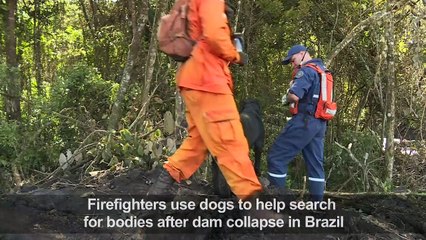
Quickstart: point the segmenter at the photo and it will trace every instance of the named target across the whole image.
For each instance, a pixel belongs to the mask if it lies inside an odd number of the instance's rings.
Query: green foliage
[[[137,166],[150,171],[160,160],[164,160],[170,152],[172,145],[167,143],[172,139],[162,139],[162,132],[158,129],[154,130],[150,137],[146,139],[136,132],[132,132],[128,129],[122,129],[119,131],[112,131],[103,136],[94,148],[90,149],[87,154],[87,157],[94,159],[91,170],[98,168],[106,168],[115,169],[118,167],[124,167],[129,168]],[[174,144],[174,141],[170,142]]]
[[[385,166],[382,156],[380,140],[379,136],[374,132],[370,131],[356,132],[352,130],[348,129],[343,134],[339,140],[339,144],[348,149],[341,148],[338,144],[326,145],[325,169],[329,176],[327,180],[327,185],[329,190],[350,191],[372,191],[381,190],[383,186],[380,180],[383,179],[383,170]]]
[[[59,148],[52,123],[50,117],[44,114],[39,114],[38,116],[24,121],[19,125],[15,122],[4,121],[0,121],[0,166],[10,170],[12,162],[19,166],[23,174],[32,174],[34,169],[45,171],[52,171],[56,164],[57,158],[59,155]]]
[[[0,167],[9,171],[12,163],[17,165],[24,175],[32,174],[34,169],[45,171],[51,171],[59,152],[55,137],[55,130],[52,117],[41,109],[43,100],[36,99],[31,105],[27,102],[21,106],[25,109],[33,108],[33,112],[24,112],[21,122],[12,122],[6,120],[5,112],[0,111]],[[0,91],[5,92],[7,76],[7,69],[5,65],[0,65]]]
[[[106,128],[106,119],[109,114],[109,109],[113,98],[112,91],[114,84],[103,80],[95,70],[83,64],[77,64],[66,69],[61,73],[57,81],[52,87],[51,97],[52,111],[58,119],[59,131],[58,133],[65,146],[72,149],[76,148],[79,142],[92,131],[98,128],[102,129]]]
[[[1,121],[0,122],[0,167],[6,167],[10,166],[10,162],[15,156],[17,152],[16,149],[19,141],[18,136],[19,136],[18,131],[18,127],[16,123],[15,122]]]
[[[120,162],[126,167],[138,166],[148,162],[149,158],[147,158],[144,149],[144,142],[139,139],[137,134],[133,134],[127,129],[123,129],[116,133],[110,133],[101,139],[99,143],[98,148],[100,151],[100,163],[107,164],[108,167],[114,167]]]
[[[33,173],[32,170],[35,169],[45,172],[51,172],[57,167],[59,155],[63,147],[62,142],[58,137],[56,132],[57,128],[56,119],[45,111],[36,110],[34,114],[24,121],[19,130],[19,145],[16,147],[18,151],[16,155],[16,160],[22,168],[24,174]]]
[[[57,82],[52,87],[52,104],[54,104],[55,109],[60,110],[71,108],[84,108],[87,113],[89,113],[94,120],[99,121],[103,120],[103,115],[108,109],[114,97],[110,92],[115,84],[111,82],[103,80],[96,70],[82,63],[73,66],[66,69],[61,73]]]
[[[80,27],[81,20],[85,17],[81,10],[81,6],[76,4],[75,11],[66,11],[71,15],[69,19],[73,19],[72,24],[79,29],[86,29],[82,33],[84,42],[81,42],[82,48],[85,52],[85,56],[89,63],[97,68],[103,79],[117,81],[121,76],[128,50],[128,46],[132,38],[132,34],[128,9],[125,1],[99,1],[95,4],[99,11],[90,11],[86,12],[89,22],[84,22],[84,24],[90,25],[90,29]],[[75,18],[75,12],[79,13],[80,18]],[[86,3],[86,8],[90,9],[93,7]],[[149,34],[149,31],[146,31],[144,36]]]
[[[31,112],[25,113],[19,127],[15,123],[4,121],[0,127],[0,164],[9,168],[12,161],[16,162],[24,174],[33,173],[31,169],[36,169],[49,172],[58,166],[59,154],[69,149],[74,151],[91,132],[99,128],[104,128],[110,105],[114,97],[112,90],[115,84],[102,80],[95,70],[83,64],[77,64],[66,69],[58,75],[58,80],[48,90],[46,97],[40,96],[33,99],[31,107],[28,103],[22,106],[33,108]]]
[[[6,64],[0,63],[0,92],[5,92],[6,88],[7,80],[7,68]]]

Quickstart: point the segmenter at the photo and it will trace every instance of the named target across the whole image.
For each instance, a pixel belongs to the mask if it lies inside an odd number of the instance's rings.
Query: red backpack
[[[333,119],[336,113],[337,109],[337,104],[333,100],[333,76],[329,70],[323,70],[315,64],[312,63],[304,65],[313,69],[319,74],[320,78],[320,85],[318,91],[314,92],[314,96],[319,94],[319,98],[313,97],[313,103],[317,105],[316,110],[314,116],[319,119],[328,120],[326,121]],[[298,103],[290,105],[290,112],[293,114],[297,114]]]
[[[184,62],[190,57],[195,41],[190,38],[188,31],[188,21],[187,17],[189,5],[189,0],[176,0],[170,12],[166,15],[161,18],[157,32],[157,39],[159,43],[159,49],[175,60],[180,62]]]

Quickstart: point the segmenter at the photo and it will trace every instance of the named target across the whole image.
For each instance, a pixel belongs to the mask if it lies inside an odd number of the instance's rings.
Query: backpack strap
[[[198,39],[193,39],[190,33],[189,29],[189,25],[190,23],[188,17],[189,12],[190,8],[190,1],[188,0],[184,0],[185,2],[181,7],[181,18],[185,19],[185,32],[189,39],[192,43],[192,45],[195,45],[197,43]]]
[[[319,77],[319,81],[316,81],[312,84],[314,84],[314,88],[312,97],[311,98],[311,102],[314,107],[312,113],[309,114],[314,115],[319,101],[321,84],[321,80],[322,74],[324,71],[317,65],[313,63],[309,63],[303,66],[305,66],[313,69],[317,72]]]

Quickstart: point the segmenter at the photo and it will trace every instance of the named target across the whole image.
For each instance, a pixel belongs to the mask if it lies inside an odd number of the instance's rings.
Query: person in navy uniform
[[[291,63],[293,70],[293,78],[291,86],[283,97],[283,104],[290,104],[290,109],[293,115],[273,144],[268,154],[268,175],[271,185],[284,191],[288,174],[288,166],[298,153],[302,152],[309,178],[309,190],[312,201],[322,201],[325,188],[324,157],[324,140],[326,129],[326,121],[314,117],[320,84],[320,75],[313,69],[305,65],[308,64],[315,64],[324,70],[325,66],[321,59],[313,59],[310,55],[306,47],[299,45],[294,45],[288,52],[287,56],[282,60],[282,64],[287,65]]]

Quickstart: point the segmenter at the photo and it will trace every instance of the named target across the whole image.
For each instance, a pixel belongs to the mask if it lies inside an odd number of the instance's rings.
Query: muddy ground
[[[211,202],[231,202],[237,205],[234,198],[222,199],[213,194],[213,188],[205,181],[195,179],[173,186],[173,192],[177,194],[172,201],[193,202],[197,207],[192,210],[171,210],[170,204],[171,196],[155,199],[146,198],[145,194],[156,177],[157,171],[145,172],[136,169],[125,172],[102,172],[83,182],[73,177],[56,178],[37,186],[24,186],[18,194],[2,195],[0,201],[0,239],[242,239],[246,240],[255,239],[426,239],[426,195],[397,193],[387,195],[359,194],[335,194],[329,193],[326,197],[336,204],[338,209],[334,211],[291,211],[287,208],[279,212],[286,223],[285,227],[273,227],[261,230],[257,227],[245,228],[229,227],[224,224],[220,227],[208,226],[194,228],[190,225],[186,228],[178,226],[178,219],[189,219],[190,224],[197,216],[206,222],[212,218],[224,223],[229,219],[244,219],[250,213],[234,210],[218,211],[203,211],[199,204],[206,199]],[[126,212],[120,211],[88,211],[88,197],[101,200],[111,199],[144,199],[151,202],[159,201],[167,203],[165,209]],[[94,220],[109,217],[116,219],[132,219],[140,224],[145,220],[144,227],[96,227],[92,228],[83,226],[85,216]],[[334,228],[324,226],[307,228],[303,222],[306,216],[327,220],[344,218],[343,224]],[[282,200],[291,201],[303,201],[301,192],[288,196],[264,196],[262,201]],[[165,219],[173,217],[175,226],[162,228],[158,228],[158,219]],[[289,228],[289,218],[302,220],[302,226]],[[151,219],[154,226],[148,227],[147,219]]]

